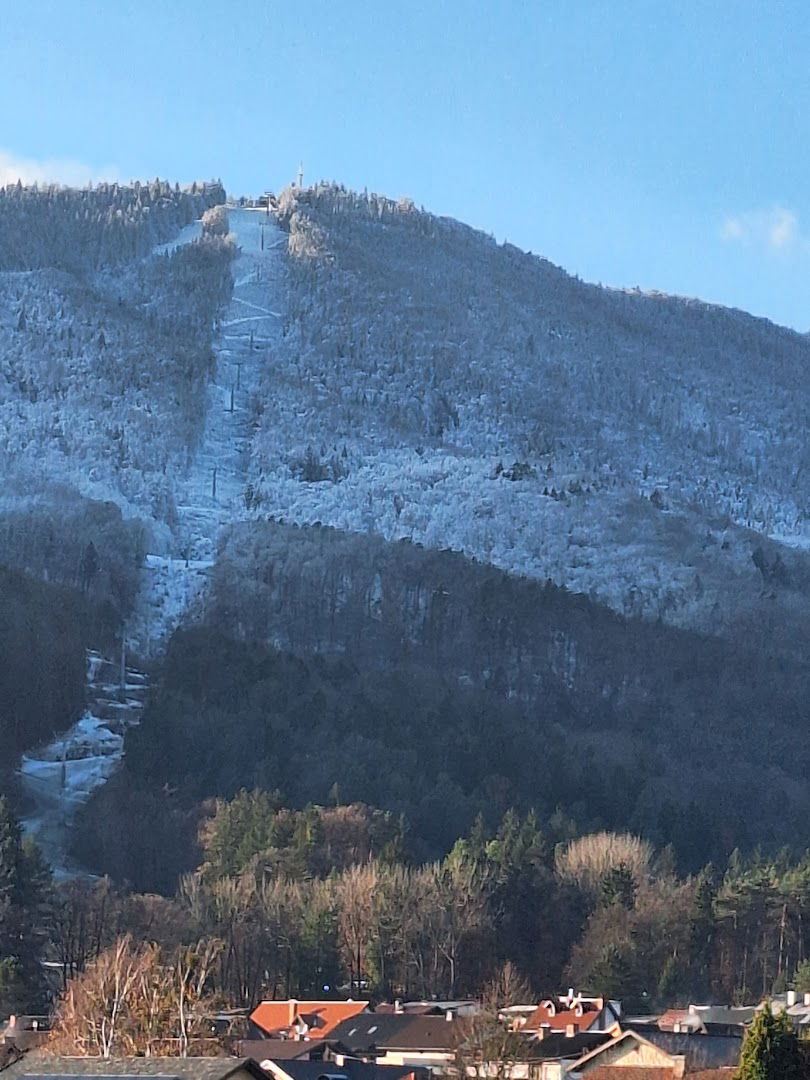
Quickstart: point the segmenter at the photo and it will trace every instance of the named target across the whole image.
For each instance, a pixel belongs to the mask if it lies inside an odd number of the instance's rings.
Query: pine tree
[[[800,1073],[800,1051],[797,1035],[787,1014],[783,1011],[775,1015],[769,1001],[756,1016],[746,1035],[742,1051],[740,1064],[735,1080],[798,1080]]]
[[[42,989],[40,958],[43,941],[42,927],[47,874],[37,849],[23,844],[20,826],[4,795],[0,800],[0,1008],[4,1013],[29,1011],[40,1004]]]

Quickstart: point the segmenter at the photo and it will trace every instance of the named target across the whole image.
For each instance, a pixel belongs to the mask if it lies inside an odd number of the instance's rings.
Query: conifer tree
[[[7,1012],[29,1011],[38,1006],[42,989],[40,954],[43,942],[42,921],[47,875],[37,849],[23,844],[20,826],[4,795],[0,800],[0,1010]]]
[[[743,1046],[737,1080],[798,1080],[800,1073],[800,1055],[798,1037],[786,1012],[774,1014],[769,1001],[756,1016],[747,1033]]]

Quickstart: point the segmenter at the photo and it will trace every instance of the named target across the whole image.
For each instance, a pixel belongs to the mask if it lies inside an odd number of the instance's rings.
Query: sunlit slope
[[[549,263],[457,223],[418,211],[409,205],[323,187],[283,197],[280,221],[290,231],[284,341],[269,357],[255,411],[250,495],[257,513],[455,548],[504,568],[597,594],[619,610],[712,629],[733,619],[781,576],[769,574],[777,553],[763,538],[773,536],[801,548],[809,535],[805,515],[808,453],[804,436],[810,398],[807,375],[810,343],[804,336],[740,312],[673,297],[617,291],[585,284]],[[764,541],[765,561],[759,569],[751,557]],[[801,589],[802,570],[780,584]]]

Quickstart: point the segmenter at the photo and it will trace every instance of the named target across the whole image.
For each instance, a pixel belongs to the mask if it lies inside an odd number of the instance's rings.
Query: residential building
[[[345,1057],[354,1057],[380,1064],[431,1067],[443,1066],[454,1060],[458,1041],[458,1022],[451,1011],[442,1016],[433,1016],[398,1014],[362,1014],[344,1022],[332,1030],[329,1038],[335,1059],[339,1064]]]
[[[302,1001],[295,999],[262,1001],[250,1015],[251,1034],[258,1038],[275,1038],[322,1039],[329,1035],[335,1027],[350,1018],[368,1010],[368,1001]]]
[[[23,1055],[3,1071],[3,1080],[43,1080],[47,1077],[102,1077],[106,1080],[116,1077],[126,1080],[136,1080],[141,1077],[158,1077],[162,1080],[272,1080],[254,1060],[227,1058],[183,1058],[141,1057],[119,1058],[85,1057],[65,1057],[49,1054],[41,1049]]]
[[[401,1067],[348,1060],[341,1066],[334,1063],[299,1061],[284,1061],[262,1060],[260,1065],[276,1080],[428,1080],[429,1076],[427,1070],[405,1066]]]
[[[742,1044],[742,1037],[706,1035],[657,1031],[643,1035],[635,1031],[624,1031],[611,1040],[585,1054],[568,1068],[565,1074],[566,1080],[607,1080],[615,1076],[617,1080],[679,1080],[686,1076],[701,1080],[710,1076],[715,1080],[725,1076],[731,1079],[739,1063]]]
[[[567,995],[543,1000],[529,1016],[519,1015],[513,1021],[513,1028],[527,1033],[554,1032],[609,1031],[617,1025],[621,1016],[621,1003],[598,997],[587,997],[570,990]]]
[[[277,1061],[323,1061],[329,1044],[325,1040],[295,1039],[264,1039],[256,1040],[246,1039],[237,1041],[235,1045],[236,1055],[241,1058],[251,1058],[260,1062],[270,1059]]]
[[[677,1057],[658,1047],[636,1032],[628,1031],[587,1053],[568,1069],[566,1076],[572,1080],[583,1078],[590,1080],[606,1080],[619,1070],[618,1076],[626,1080],[681,1080],[685,1071],[685,1060],[683,1056]]]

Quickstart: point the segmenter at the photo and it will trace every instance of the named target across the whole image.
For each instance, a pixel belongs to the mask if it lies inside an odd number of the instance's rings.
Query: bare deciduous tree
[[[80,975],[70,981],[59,1004],[52,1039],[52,1048],[61,1053],[80,1056],[111,1057],[153,1053],[157,1048],[161,1054],[186,1056],[193,1040],[205,1035],[206,989],[211,967],[221,947],[218,942],[206,938],[167,957],[155,943],[136,947],[131,935],[120,938]]]

